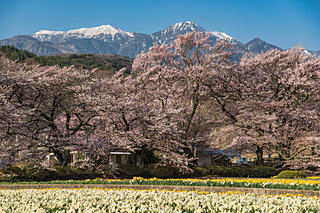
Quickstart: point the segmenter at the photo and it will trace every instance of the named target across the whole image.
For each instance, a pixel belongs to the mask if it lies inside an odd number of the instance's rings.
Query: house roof
[[[114,151],[112,152],[108,153],[111,155],[129,155],[132,153],[128,152],[116,151]]]

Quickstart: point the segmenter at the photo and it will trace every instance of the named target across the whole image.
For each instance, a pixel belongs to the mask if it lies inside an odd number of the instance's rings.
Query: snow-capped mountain
[[[65,31],[57,31],[41,30],[29,36],[37,39],[41,41],[51,42],[58,47],[61,52],[88,53],[103,54],[117,54],[122,46],[131,39],[135,37],[134,33],[126,32],[118,28],[114,27],[110,25],[103,25],[98,27],[86,28],[82,28],[73,30]]]
[[[179,35],[194,31],[209,33],[210,39],[214,42],[219,38],[227,39],[231,41],[235,44],[233,48],[234,53],[234,59],[237,60],[245,53],[252,53],[254,54],[272,49],[280,49],[280,48],[265,42],[260,39],[254,39],[246,44],[242,43],[236,39],[223,32],[213,31],[207,31],[194,22],[187,21],[174,24],[162,30],[149,35],[135,32],[128,32],[110,25],[105,25],[89,28],[83,28],[65,31],[58,31],[42,30],[30,35],[18,36],[0,41],[0,46],[5,45],[12,45],[20,49],[25,49],[38,55],[51,55],[59,53],[82,53],[105,54],[116,54],[130,57],[134,57],[142,51],[147,51],[155,42],[161,44],[168,44],[174,41]]]
[[[163,30],[151,34],[151,36],[154,42],[161,43],[170,43],[175,40],[178,36],[179,35],[194,31],[199,32],[205,32],[205,30],[195,23],[188,21],[184,22],[182,22],[174,24],[170,26]]]
[[[154,41],[154,42],[161,43],[170,43],[174,41],[178,36],[179,35],[194,31],[199,32],[205,32],[210,34],[211,39],[215,41],[216,39],[221,38],[229,40],[233,40],[235,41],[237,40],[233,38],[225,33],[221,32],[214,31],[210,32],[207,31],[194,22],[186,21],[187,22],[182,22],[174,24],[161,31],[151,34],[151,36]]]
[[[118,28],[114,27],[110,25],[103,25],[101,26],[89,28],[83,28],[74,30],[64,31],[58,31],[40,30],[40,31],[33,34],[31,36],[40,40],[40,41],[63,42],[71,38],[77,39],[92,38],[105,41],[106,42],[110,39],[114,40],[120,37],[134,37],[133,33],[126,32]]]

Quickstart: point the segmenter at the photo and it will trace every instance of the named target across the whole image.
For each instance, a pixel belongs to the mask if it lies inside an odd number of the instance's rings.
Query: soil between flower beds
[[[28,189],[46,189],[50,188],[50,189],[54,188],[61,189],[88,188],[111,189],[131,189],[140,190],[157,189],[161,190],[182,191],[187,191],[210,192],[219,192],[238,191],[246,193],[252,193],[258,195],[269,195],[274,194],[272,195],[281,194],[297,194],[305,196],[320,196],[320,191],[304,190],[280,189],[255,188],[231,187],[216,187],[194,186],[184,186],[162,185],[136,185],[104,184],[12,184],[8,185],[0,185],[0,189],[5,190]]]

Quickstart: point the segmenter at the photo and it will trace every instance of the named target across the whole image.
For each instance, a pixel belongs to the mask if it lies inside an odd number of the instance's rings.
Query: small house
[[[117,166],[123,165],[124,164],[128,164],[128,159],[131,154],[130,152],[123,150],[118,150],[116,151],[110,151],[109,154],[110,158],[109,156],[109,161],[110,165]]]

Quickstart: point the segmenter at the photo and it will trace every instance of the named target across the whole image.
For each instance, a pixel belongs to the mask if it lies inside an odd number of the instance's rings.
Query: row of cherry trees
[[[248,56],[242,58],[240,64],[228,60],[232,54],[229,50],[232,44],[225,40],[217,40],[213,46],[207,34],[193,32],[178,37],[171,46],[155,44],[147,53],[140,53],[133,62],[131,74],[127,74],[125,69],[120,70],[112,78],[100,79],[94,77],[94,71],[80,70],[71,67],[67,68],[30,66],[7,61],[1,68],[0,77],[0,123],[1,157],[7,163],[13,163],[21,152],[28,153],[23,156],[29,159],[40,159],[49,153],[54,153],[62,166],[69,165],[71,158],[70,151],[75,150],[90,153],[92,157],[82,164],[88,168],[94,168],[98,170],[107,170],[108,150],[115,147],[127,149],[133,152],[147,150],[155,154],[159,160],[158,165],[172,165],[183,171],[190,171],[190,166],[197,161],[197,147],[207,144],[215,145],[215,140],[221,131],[234,136],[228,145],[237,150],[254,150],[257,154],[259,163],[263,163],[263,151],[276,152],[285,163],[296,158],[299,154],[311,146],[317,146],[319,129],[320,61],[315,57],[308,57],[300,47],[282,51],[275,50],[252,57]]]
[[[320,86],[319,82],[320,68],[320,62],[319,58],[307,56],[302,48],[298,47],[283,51],[275,50],[263,53],[253,58],[246,57],[242,58],[240,65],[241,69],[242,81],[244,84],[241,94],[245,101],[237,104],[238,114],[234,119],[236,126],[242,130],[243,135],[235,139],[234,143],[239,146],[245,149],[253,145],[258,155],[258,161],[262,162],[262,151],[275,152],[284,162],[289,163],[304,151],[319,146],[319,104]]]

